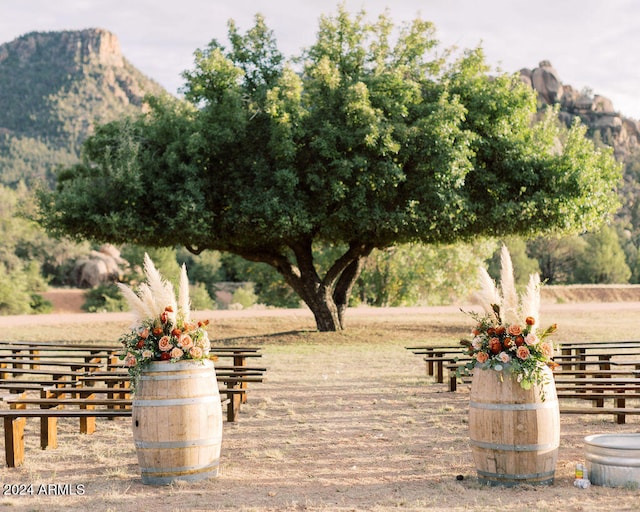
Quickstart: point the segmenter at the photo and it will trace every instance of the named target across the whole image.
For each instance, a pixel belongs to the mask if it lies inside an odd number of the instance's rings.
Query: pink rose
[[[509,335],[513,336],[517,336],[521,334],[522,332],[522,328],[517,324],[513,324],[509,326],[507,331]]]
[[[161,351],[168,351],[172,349],[173,345],[169,337],[170,336],[166,336],[166,335],[159,339],[158,346]]]
[[[519,347],[518,348],[516,354],[518,358],[522,359],[523,360],[527,359],[530,355],[530,352],[527,346],[523,345]]]
[[[191,336],[188,335],[184,335],[179,338],[179,344],[182,349],[188,351],[194,345]]]
[[[498,357],[502,363],[508,363],[511,359],[511,357],[505,352],[501,352]]]
[[[190,356],[195,359],[199,359],[203,357],[203,352],[201,348],[197,346],[193,346],[189,351]]]
[[[177,359],[181,358],[184,354],[183,350],[177,347],[175,347],[171,350],[170,354],[172,359]]]
[[[553,356],[553,345],[548,342],[544,342],[540,345],[540,349],[543,355],[548,358],[552,358]]]
[[[530,346],[533,345],[537,344],[539,340],[538,340],[537,336],[533,333],[529,333],[525,338],[525,343]]]

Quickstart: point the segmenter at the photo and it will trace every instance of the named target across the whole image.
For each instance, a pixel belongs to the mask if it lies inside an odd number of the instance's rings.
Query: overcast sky
[[[364,9],[373,19],[387,8],[395,23],[409,21],[419,15],[435,24],[438,38],[445,47],[454,45],[462,48],[483,47],[489,63],[509,72],[536,67],[541,60],[551,60],[562,82],[580,90],[587,87],[613,101],[614,108],[625,116],[640,120],[640,0],[345,0],[346,8],[352,12]],[[212,38],[226,43],[227,20],[233,18],[243,32],[252,26],[254,15],[259,12],[265,15],[267,24],[274,32],[281,51],[289,56],[312,44],[316,35],[320,14],[334,14],[339,2],[328,0],[0,0],[0,44],[32,31],[75,30],[90,28],[104,28],[118,35],[124,56],[143,72],[174,94],[183,83],[180,72],[192,68],[194,49],[205,47]]]

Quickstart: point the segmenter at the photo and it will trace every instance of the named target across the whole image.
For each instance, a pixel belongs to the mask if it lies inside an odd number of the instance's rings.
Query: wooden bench
[[[27,418],[39,418],[41,422],[40,439],[40,445],[42,449],[57,448],[57,419],[61,417],[80,418],[82,423],[83,419],[89,427],[84,433],[91,434],[95,431],[95,418],[99,417],[111,419],[118,417],[130,417],[132,413],[131,406],[131,400],[107,399],[92,398],[73,399],[47,398],[43,399],[27,398],[16,399],[11,401],[12,408],[7,410],[0,410],[0,415],[3,419],[5,440],[5,459],[8,467],[17,467],[23,463],[25,454],[24,441],[24,429]],[[28,408],[29,405],[36,405],[40,408]],[[108,406],[103,409],[97,409],[96,406]],[[222,401],[221,406],[226,405],[226,401]]]
[[[443,383],[445,376],[445,366],[449,365],[454,362],[459,358],[469,357],[467,353],[462,346],[442,345],[434,346],[405,347],[410,350],[415,354],[424,356],[423,360],[426,364],[426,371],[428,376],[434,377],[436,382]]]
[[[42,343],[21,341],[0,345],[0,361],[5,360],[4,368],[0,362],[0,386],[8,386],[15,393],[19,389],[11,386],[16,376],[23,377],[31,383],[46,386],[55,383],[61,387],[61,380],[77,382],[84,386],[93,387],[103,384],[110,389],[129,390],[129,376],[118,357],[123,348],[107,344],[66,344],[59,342]],[[241,404],[246,403],[248,384],[262,381],[267,368],[247,365],[249,359],[263,357],[258,347],[225,347],[215,346],[210,353],[210,358],[215,361],[222,359],[230,359],[230,364],[215,364],[221,394],[228,398],[227,413],[227,420],[232,422],[237,421]],[[79,371],[69,371],[70,366]],[[79,359],[76,366],[75,359]],[[104,364],[104,369],[99,366]]]
[[[107,409],[101,410],[73,409],[11,409],[0,411],[0,415],[3,419],[4,425],[5,449],[6,462],[8,467],[16,467],[24,462],[24,427],[28,417],[47,418],[45,434],[41,433],[41,445],[44,437],[49,444],[52,438],[56,439],[56,435],[52,435],[54,429],[50,429],[50,424],[48,420],[61,417],[92,417],[106,417],[111,418],[131,415],[131,411],[123,409]]]

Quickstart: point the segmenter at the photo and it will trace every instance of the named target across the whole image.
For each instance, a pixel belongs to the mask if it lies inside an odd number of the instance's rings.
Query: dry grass
[[[435,308],[418,310],[350,311],[350,327],[345,333],[316,333],[309,313],[289,312],[285,315],[211,312],[211,335],[221,343],[262,346],[264,355],[261,363],[268,367],[267,382],[254,385],[237,424],[224,423],[222,474],[215,480],[157,488],[141,484],[128,419],[99,421],[97,432],[89,437],[78,434],[77,420],[59,420],[59,448],[45,451],[38,450],[38,421],[27,422],[25,466],[13,469],[0,465],[1,483],[32,485],[35,493],[42,483],[68,485],[70,491],[82,486],[84,495],[28,496],[2,496],[1,506],[9,510],[161,511],[194,510],[274,511],[423,510],[453,511],[636,510],[637,490],[594,487],[584,490],[573,487],[574,464],[583,460],[583,437],[591,433],[637,432],[640,419],[630,418],[627,425],[616,425],[610,417],[562,417],[561,444],[555,484],[549,487],[487,488],[477,484],[468,441],[468,392],[464,389],[452,394],[426,376],[421,360],[403,347],[446,340],[454,344],[469,330],[470,320],[454,308]],[[558,339],[628,339],[636,330],[640,303],[545,306],[543,320],[559,323]],[[2,339],[115,340],[128,322],[112,315],[107,322],[97,317],[82,317],[86,323],[54,323],[48,326],[2,324]]]

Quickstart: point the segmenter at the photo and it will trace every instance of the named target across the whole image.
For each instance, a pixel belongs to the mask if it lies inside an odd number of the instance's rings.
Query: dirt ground
[[[463,386],[453,394],[427,376],[423,362],[398,342],[381,342],[374,345],[323,343],[321,338],[310,335],[307,343],[271,343],[268,339],[254,340],[264,348],[261,364],[268,368],[266,382],[252,386],[237,423],[224,423],[221,476],[208,481],[159,487],[142,485],[133,445],[129,419],[98,420],[97,432],[90,436],[78,434],[77,420],[59,419],[58,449],[42,451],[38,448],[39,424],[32,419],[26,424],[26,463],[18,468],[8,468],[0,460],[0,509],[16,511],[183,511],[227,510],[240,511],[495,511],[606,511],[637,510],[637,489],[595,487],[580,490],[573,485],[575,463],[584,461],[584,436],[596,433],[638,432],[640,420],[634,416],[619,426],[608,416],[561,417],[561,441],[554,485],[542,487],[492,488],[478,485],[468,440],[468,389]],[[631,315],[640,314],[640,303],[626,305]],[[84,315],[60,315],[59,320],[72,321]]]

